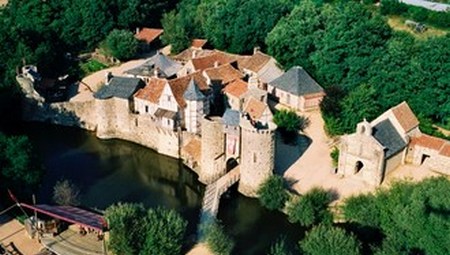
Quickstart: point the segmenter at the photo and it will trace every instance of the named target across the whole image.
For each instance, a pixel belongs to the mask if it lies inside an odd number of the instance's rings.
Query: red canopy
[[[69,206],[54,206],[43,204],[33,206],[23,203],[19,204],[24,207],[52,217],[58,219],[71,223],[80,225],[84,227],[91,228],[101,231],[104,231],[108,227],[106,222],[102,215],[85,210],[81,209],[77,207]]]

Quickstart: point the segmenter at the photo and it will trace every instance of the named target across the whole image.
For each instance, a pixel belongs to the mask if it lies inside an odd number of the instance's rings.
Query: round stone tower
[[[207,184],[211,183],[222,176],[225,172],[224,161],[225,154],[224,147],[224,136],[222,120],[220,117],[206,117],[202,119],[201,129],[201,133],[202,137],[201,142],[201,168],[199,177],[200,181]]]
[[[256,197],[259,186],[271,176],[273,175],[275,155],[275,134],[276,124],[269,122],[267,127],[261,128],[255,128],[246,118],[241,118],[240,124],[241,128],[241,156],[240,173],[241,175],[238,189],[240,193],[250,197]]]

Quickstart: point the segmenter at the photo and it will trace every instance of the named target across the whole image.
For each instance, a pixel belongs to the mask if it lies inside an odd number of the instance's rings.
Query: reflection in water
[[[69,179],[81,189],[83,206],[104,209],[115,202],[139,202],[150,207],[162,206],[174,209],[181,213],[189,222],[188,231],[191,238],[196,231],[204,186],[198,182],[196,174],[182,166],[179,161],[165,156],[160,155],[149,149],[128,142],[115,140],[99,140],[93,134],[78,129],[34,123],[25,123],[25,127],[15,131],[28,135],[43,162],[46,169],[46,174],[37,197],[39,203],[51,203],[52,189],[57,180]],[[277,212],[270,212],[261,207],[257,200],[246,198],[238,194],[235,187],[221,202],[218,218],[226,225],[226,230],[237,243],[234,254],[266,254],[271,244],[283,233],[287,234],[288,240],[297,241],[303,234],[302,229],[287,222],[285,216]]]

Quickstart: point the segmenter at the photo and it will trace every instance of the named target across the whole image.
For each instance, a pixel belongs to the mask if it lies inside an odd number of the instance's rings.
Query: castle
[[[240,171],[239,191],[246,196],[256,196],[257,188],[273,173],[275,156],[275,134],[276,126],[272,121],[272,113],[267,103],[268,95],[264,88],[267,82],[283,73],[273,58],[257,50],[253,56],[241,56],[215,50],[210,51],[193,48],[188,51],[203,52],[199,58],[193,54],[186,62],[174,60],[158,52],[143,64],[126,71],[123,76],[115,76],[107,71],[103,87],[92,93],[93,98],[83,101],[68,101],[56,103],[48,103],[36,94],[34,88],[37,82],[27,76],[37,74],[36,68],[26,68],[17,78],[29,100],[34,106],[28,107],[29,119],[48,121],[59,124],[77,126],[94,131],[97,137],[104,139],[116,138],[132,141],[151,148],[163,154],[184,159],[186,164],[198,173],[200,182],[210,184],[239,165]],[[263,79],[258,78],[258,71],[263,69]],[[232,97],[237,94],[237,99]]]
[[[421,133],[418,120],[406,102],[403,102],[398,105],[388,110],[370,123],[364,120],[357,125],[356,132],[352,134],[342,136],[341,141],[338,168],[337,173],[343,176],[359,178],[373,185],[380,185],[386,176],[400,165],[405,164],[422,165],[426,164],[429,169],[433,171],[448,175],[450,174],[450,142],[443,139],[438,138]]]

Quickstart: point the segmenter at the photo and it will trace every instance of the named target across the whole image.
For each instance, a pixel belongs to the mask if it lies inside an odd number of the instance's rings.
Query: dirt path
[[[193,249],[186,254],[187,255],[213,255],[213,253],[209,251],[205,244],[197,244]]]
[[[27,235],[23,225],[14,219],[8,220],[10,221],[0,223],[0,242],[6,246],[13,242],[15,247],[24,255],[31,255],[36,254],[43,248],[36,239],[30,239]]]

